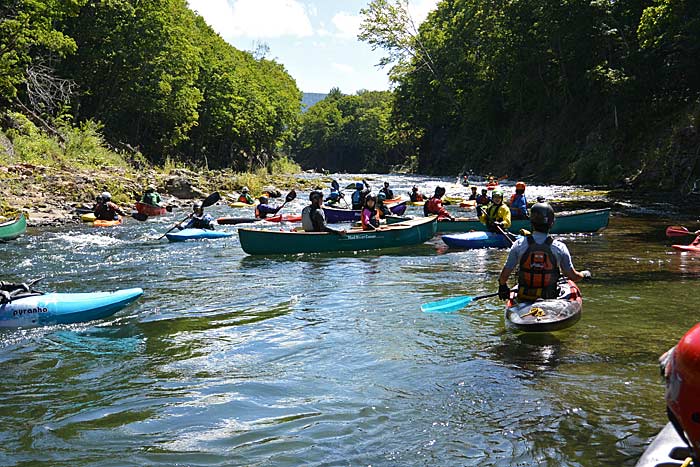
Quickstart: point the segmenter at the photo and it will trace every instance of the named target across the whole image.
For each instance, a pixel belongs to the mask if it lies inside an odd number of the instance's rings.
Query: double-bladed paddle
[[[219,192],[214,192],[202,201],[202,208],[208,207],[218,202],[221,198]],[[157,239],[159,240],[165,237],[166,235],[179,226],[185,221],[192,217],[195,213],[191,213],[185,218],[176,224],[161,236]]]
[[[463,296],[450,298],[434,302],[426,303],[421,306],[421,312],[449,313],[460,310],[472,302],[481,299],[493,297],[498,295],[498,293],[492,293],[478,296]]]
[[[510,235],[504,231],[504,230],[500,225],[496,224],[494,224],[496,230],[506,238],[511,246],[515,243],[514,242]]]

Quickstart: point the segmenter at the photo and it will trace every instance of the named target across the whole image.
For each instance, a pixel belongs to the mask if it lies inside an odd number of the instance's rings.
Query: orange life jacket
[[[560,277],[559,265],[555,256],[552,251],[551,247],[553,240],[549,235],[542,245],[536,243],[532,235],[526,237],[528,244],[528,249],[522,257],[520,262],[519,273],[518,298],[522,300],[534,300],[538,298],[549,299],[556,298],[558,293],[557,283]]]

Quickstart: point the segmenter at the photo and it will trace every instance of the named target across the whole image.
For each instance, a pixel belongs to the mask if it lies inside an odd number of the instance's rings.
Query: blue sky
[[[189,0],[190,8],[198,12],[227,42],[242,50],[254,50],[256,42],[265,42],[271,50],[267,56],[283,64],[296,81],[301,91],[326,93],[333,87],[338,87],[343,93],[354,93],[360,89],[381,90],[390,88],[386,70],[375,66],[383,55],[381,51],[372,51],[370,47],[356,38],[361,20],[359,12],[370,0]],[[435,7],[437,0],[411,0],[410,8],[416,22],[422,21],[430,10]]]

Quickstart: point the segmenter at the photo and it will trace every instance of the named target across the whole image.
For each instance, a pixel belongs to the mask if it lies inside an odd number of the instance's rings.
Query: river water
[[[0,280],[20,280],[45,275],[41,288],[54,291],[93,291],[142,286],[146,292],[140,300],[107,320],[85,324],[0,332],[0,444],[0,466],[300,466],[632,466],[664,422],[663,390],[656,359],[699,319],[689,291],[700,277],[700,257],[673,252],[663,234],[665,226],[683,220],[659,217],[673,213],[665,206],[642,207],[619,201],[614,203],[610,226],[603,234],[564,236],[578,269],[591,269],[594,279],[581,284],[585,312],[577,326],[551,335],[520,335],[504,331],[502,303],[495,299],[476,302],[456,314],[421,314],[420,304],[454,295],[492,293],[507,250],[449,251],[438,237],[420,246],[387,251],[263,258],[246,256],[236,238],[175,244],[155,239],[187,211],[105,230],[82,226],[29,231],[27,236],[0,246]],[[580,189],[570,187],[528,187],[529,197],[567,198]],[[431,191],[440,179],[394,176],[386,178],[403,193],[415,182]],[[246,211],[217,206],[208,210],[216,215],[244,216]],[[288,212],[298,212],[303,204],[301,195]],[[342,186],[353,179],[339,176]],[[460,189],[449,183],[448,194]]]

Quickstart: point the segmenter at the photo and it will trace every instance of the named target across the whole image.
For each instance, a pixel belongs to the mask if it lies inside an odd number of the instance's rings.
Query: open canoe
[[[2,223],[0,223],[0,241],[6,241],[14,239],[24,234],[26,231],[27,226],[26,221],[26,217],[22,213],[18,219]]]
[[[340,209],[324,206],[324,210],[326,222],[331,223],[351,222],[360,220],[361,211],[359,210]],[[389,206],[390,211],[399,216],[403,215],[407,209],[406,202],[400,203]]]
[[[135,204],[135,208],[138,213],[143,214],[147,216],[153,216],[164,215],[167,211],[165,207],[151,205],[146,203],[136,202]]]
[[[668,423],[659,433],[648,447],[635,465],[635,467],[680,467],[685,459],[690,455],[689,450],[686,444],[680,437],[671,423]]]
[[[137,299],[144,292],[140,287],[109,292],[75,293],[49,293],[41,295],[34,295],[23,298],[18,298],[0,306],[0,328],[33,327],[58,324],[66,324],[90,321],[107,317],[122,309]]]
[[[204,229],[184,229],[178,232],[173,232],[165,234],[166,238],[171,242],[180,242],[189,240],[210,239],[216,239],[230,237],[234,234],[229,232]]]
[[[597,232],[607,227],[609,220],[610,208],[595,210],[583,210],[557,214],[553,225],[550,231],[551,234]],[[447,220],[438,222],[438,233],[453,232],[487,231],[487,227],[475,218],[456,218],[455,222]],[[514,220],[509,231],[516,233],[521,229],[531,230],[531,225],[529,220]],[[396,221],[391,219],[387,221],[390,223]]]
[[[436,227],[436,217],[431,217],[412,220],[384,227],[376,231],[349,230],[345,236],[324,232],[294,232],[243,228],[238,230],[242,249],[247,253],[253,255],[264,255],[310,253],[367,250],[397,247],[419,244],[424,242],[433,237]]]
[[[582,307],[582,300],[580,291],[574,282],[566,279],[559,282],[559,298],[553,299],[520,302],[516,300],[517,292],[513,291],[510,299],[506,302],[505,321],[507,327],[516,329],[525,332],[550,332],[565,329],[574,325],[580,318]]]
[[[467,233],[448,235],[443,235],[442,240],[451,248],[475,249],[486,248],[503,248],[510,247],[512,243],[503,235],[499,233],[485,232],[467,232]]]

